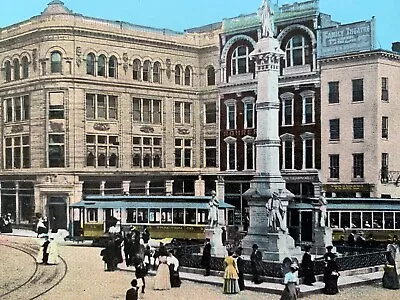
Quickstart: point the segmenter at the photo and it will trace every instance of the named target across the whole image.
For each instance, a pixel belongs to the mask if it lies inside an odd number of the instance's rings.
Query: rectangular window
[[[86,94],[86,119],[95,119],[116,120],[117,118],[118,100],[117,96],[110,95],[94,94]]]
[[[30,168],[30,140],[29,136],[16,136],[10,137],[5,138],[4,142],[5,152],[4,150],[5,156],[5,166],[4,164],[5,169],[13,169]]]
[[[49,134],[48,149],[48,166],[51,167],[65,167],[65,159],[64,138],[64,134]]]
[[[339,179],[339,155],[337,154],[333,154],[329,155],[329,160],[330,166],[329,165],[330,172],[330,174],[329,178],[334,179]]]
[[[227,164],[227,169],[230,170],[236,170],[236,143],[227,143],[227,159],[228,157]]]
[[[191,118],[191,103],[186,102],[182,102],[176,101],[175,104],[175,123],[181,124],[185,123],[186,124],[190,124]]]
[[[337,81],[333,82],[328,82],[328,100],[330,104],[337,103],[339,103],[339,82]]]
[[[254,103],[252,102],[248,102],[244,104],[244,107],[245,110],[244,115],[245,115],[244,126],[246,128],[253,128],[254,126]]]
[[[96,135],[86,135],[86,166],[97,167],[118,167],[119,159],[119,145],[118,136]]]
[[[160,100],[145,99],[137,98],[133,98],[133,121],[147,123],[157,124],[161,124],[162,120],[162,108]]]
[[[387,183],[388,181],[388,177],[389,159],[389,153],[382,153],[381,156],[381,182],[383,183]]]
[[[133,167],[159,168],[162,167],[162,143],[161,138],[151,137],[133,137],[133,158],[132,156],[133,163]]]
[[[303,124],[307,124],[315,122],[314,121],[314,112],[313,114],[314,99],[311,97],[307,97],[303,99]]]
[[[282,125],[293,125],[293,99],[289,99],[291,100],[285,100],[283,103],[283,118],[284,124]]]
[[[28,95],[24,95],[24,96],[5,99],[3,103],[4,115],[4,122],[16,122],[28,120],[30,117],[30,104],[29,97]]]
[[[389,118],[385,116],[383,116],[382,119],[382,138],[384,139],[388,139],[388,128]]]
[[[189,139],[175,139],[175,166],[178,167],[191,167],[192,163],[192,141]]]
[[[284,160],[284,164],[283,169],[293,169],[293,140],[286,140],[283,142]]]
[[[363,79],[355,79],[353,80],[352,81],[352,101],[355,102],[364,101],[363,84]]]
[[[314,161],[313,157],[314,147],[313,145],[314,143],[312,139],[308,139],[304,140],[304,149],[305,151],[304,156],[305,168],[308,169],[314,168]]]
[[[364,137],[364,132],[363,117],[359,117],[361,118],[353,118],[353,139],[363,139]]]
[[[205,103],[205,123],[208,124],[212,124],[216,123],[217,115],[216,107],[216,103],[215,102]]]
[[[357,153],[353,154],[353,178],[364,178],[364,157],[363,153]]]
[[[386,77],[382,77],[381,80],[382,80],[381,91],[381,100],[384,101],[388,101],[389,99],[388,81],[388,78]]]
[[[253,170],[254,168],[254,144],[252,143],[245,143],[245,154],[246,152],[245,161],[246,170]]]
[[[330,140],[333,141],[338,141],[340,138],[340,119],[331,119],[330,121],[329,119],[330,133]]]
[[[90,222],[98,222],[98,210],[96,209],[90,208],[88,209],[87,210],[87,221]]]
[[[234,105],[228,105],[227,108],[227,129],[235,129],[236,125],[236,110]]]
[[[215,139],[205,139],[205,167],[216,167],[217,165],[217,140]]]

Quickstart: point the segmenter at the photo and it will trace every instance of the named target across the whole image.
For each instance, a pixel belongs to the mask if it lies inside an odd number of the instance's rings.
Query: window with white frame
[[[294,95],[293,93],[287,92],[283,94],[280,97],[282,101],[282,126],[288,126],[293,125],[294,121],[293,107]]]
[[[332,179],[339,179],[340,170],[339,159],[339,154],[330,154],[329,157],[329,178]]]
[[[240,74],[249,73],[250,71],[250,56],[249,58],[250,51],[249,47],[241,45],[234,49],[232,55],[231,59],[231,63],[232,75],[236,75]]]
[[[205,157],[204,162],[205,160],[205,167],[217,167],[217,140],[215,139],[205,139],[205,150],[204,148]]]
[[[161,137],[147,137],[133,136],[133,154],[132,159],[133,163],[133,167],[148,168],[162,168],[162,141]]]
[[[175,123],[180,124],[190,124],[191,122],[191,103],[187,102],[177,101],[175,101]]]
[[[88,208],[87,211],[87,222],[98,222],[98,209],[90,208]]]
[[[254,128],[255,126],[254,121],[255,123],[255,99],[251,97],[247,97],[242,100],[243,101],[244,109],[244,128]]]
[[[190,139],[184,139],[178,138],[180,139],[175,139],[175,167],[192,167],[192,140]]]
[[[138,98],[133,98],[133,121],[138,122],[156,124],[161,124],[162,120],[162,111],[161,100],[148,99]]]
[[[251,136],[244,136],[242,139],[244,143],[244,170],[254,170],[255,168],[255,138]]]
[[[153,65],[153,82],[156,83],[161,83],[161,63],[159,62],[155,62]]]
[[[282,144],[282,169],[294,169],[294,135],[290,134],[286,134],[281,136]]]
[[[3,104],[3,109],[4,121],[5,123],[22,121],[29,120],[30,116],[30,100],[29,95],[25,95],[17,97],[9,98],[4,99]]]
[[[86,135],[86,150],[87,148],[86,165],[89,167],[118,167],[119,153],[119,143],[118,136],[112,135]]]
[[[30,155],[30,137],[27,135],[18,136],[6,137],[4,140],[4,146],[5,160],[4,169],[13,169],[30,168],[30,164],[31,160]]]
[[[86,94],[86,119],[98,119],[113,120],[117,120],[118,97],[113,95],[93,94],[90,93]]]
[[[93,53],[89,53],[86,57],[86,74],[91,75],[95,75],[95,55]]]
[[[212,124],[216,123],[217,116],[216,103],[217,102],[209,102],[204,104],[205,110],[205,123],[208,124]]]
[[[227,100],[226,102],[225,100],[226,112],[226,129],[235,129],[236,127],[236,101],[234,100]]]
[[[289,40],[286,46],[286,67],[291,67],[296,66],[303,65],[307,64],[310,60],[310,55],[311,55],[307,41],[304,36],[300,35],[296,35]]]
[[[305,132],[307,133],[305,133],[301,135],[303,146],[303,169],[314,169],[315,167],[314,161],[315,153],[315,137],[313,133]]]
[[[302,124],[310,124],[315,122],[315,116],[314,109],[315,109],[314,105],[315,99],[315,92],[313,91],[305,91],[299,94],[302,98]]]
[[[236,167],[237,155],[236,148],[237,142],[236,138],[230,137],[228,137],[224,139],[224,140],[226,144],[226,154],[227,162],[226,169],[229,170],[235,170],[238,168]]]
[[[138,59],[134,59],[133,64],[133,80],[141,80],[141,61]]]

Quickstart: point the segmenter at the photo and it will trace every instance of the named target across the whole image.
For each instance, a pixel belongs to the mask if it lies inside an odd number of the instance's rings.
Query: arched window
[[[116,78],[117,76],[117,60],[115,56],[111,56],[109,60],[108,70],[109,76],[110,77]]]
[[[62,69],[61,64],[61,53],[57,51],[55,51],[51,53],[51,73],[61,73]]]
[[[247,73],[251,72],[250,67],[250,56],[249,58],[250,49],[246,46],[239,46],[233,51],[231,61],[232,75],[235,75]]]
[[[151,65],[150,61],[146,60],[143,65],[143,81],[150,81],[150,73]]]
[[[11,65],[10,61],[6,61],[5,64],[5,78],[6,82],[12,81],[11,80]]]
[[[185,69],[184,75],[185,81],[184,80],[186,86],[187,84],[188,86],[191,85],[191,69],[188,65]]]
[[[153,66],[153,82],[157,83],[161,83],[161,66],[160,62],[155,62]]]
[[[140,75],[141,67],[141,63],[139,59],[135,59],[133,62],[133,79],[136,80],[140,80],[141,78],[141,73]]]
[[[213,66],[209,66],[207,69],[207,85],[210,86],[215,85],[215,70]]]
[[[98,58],[97,69],[97,75],[100,76],[105,76],[106,58],[104,55],[100,55]]]
[[[28,70],[29,65],[28,58],[25,56],[24,56],[21,61],[22,67],[22,78],[24,79],[28,78],[29,72],[29,68]]]
[[[89,53],[87,56],[86,61],[86,67],[87,71],[86,71],[88,75],[95,75],[95,55],[93,53]]]
[[[290,67],[295,66],[307,64],[311,62],[309,47],[306,40],[304,36],[298,35],[296,35],[289,40],[286,46],[286,67]]]
[[[179,84],[180,86],[181,82],[181,71],[182,67],[180,65],[176,65],[175,68],[175,84]]]
[[[20,78],[20,64],[18,59],[14,59],[13,62],[13,68],[14,76],[14,80],[19,80]]]

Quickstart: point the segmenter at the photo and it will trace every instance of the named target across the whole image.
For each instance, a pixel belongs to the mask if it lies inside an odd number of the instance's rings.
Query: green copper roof
[[[308,16],[317,14],[319,11],[319,0],[311,0],[309,1],[300,2],[300,3],[296,2],[293,4],[286,4],[281,6],[277,12],[276,11],[274,15],[275,19],[275,22],[285,21],[286,20],[295,18]]]
[[[254,14],[245,15],[241,15],[237,17],[226,19],[223,20],[223,26],[222,24],[223,31],[224,33],[233,31],[240,30],[247,28],[255,27],[260,25],[260,21],[257,14],[253,13]]]

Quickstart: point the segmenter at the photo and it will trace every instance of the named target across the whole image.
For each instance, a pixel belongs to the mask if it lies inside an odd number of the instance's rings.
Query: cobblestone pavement
[[[91,299],[95,300],[104,299],[125,299],[125,292],[129,287],[130,282],[135,273],[125,271],[105,272],[100,254],[101,248],[74,246],[60,246],[61,255],[68,262],[68,273],[62,282],[44,296],[37,299],[67,299],[82,300]],[[281,299],[279,295],[245,291],[237,295],[223,295],[221,287],[196,283],[187,281],[183,281],[181,288],[164,291],[157,291],[151,290],[154,284],[153,277],[147,277],[146,293],[140,295],[140,299],[156,300],[160,299],[183,300],[211,300],[216,299],[259,300],[276,300]],[[301,299],[321,300],[326,299],[346,299],[357,300],[366,299],[371,300],[400,299],[400,290],[395,291],[383,289],[379,283],[343,289],[339,294],[333,296],[329,295],[315,294]],[[18,257],[22,254],[0,252],[0,262],[2,266],[0,274],[0,291],[6,285],[17,280],[22,280],[31,274],[34,262],[23,257]],[[35,239],[25,238],[26,243],[36,243]],[[11,237],[21,242],[21,237]],[[4,237],[0,235],[0,240]]]

